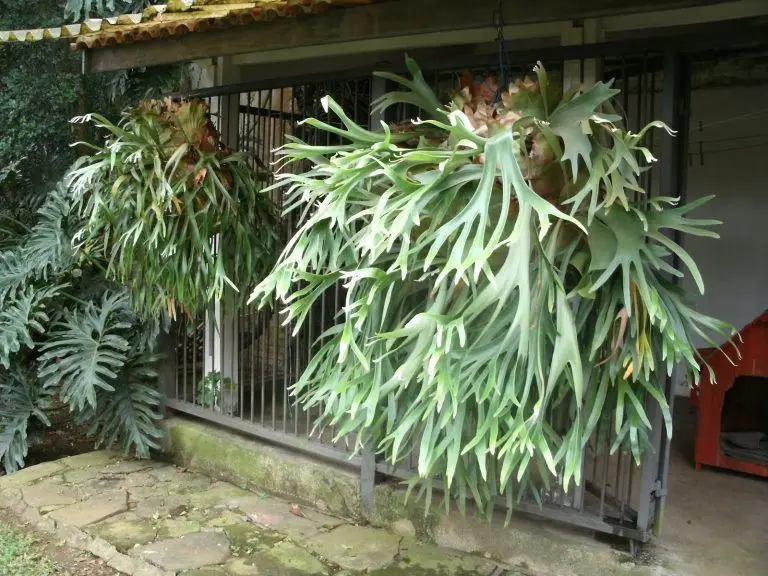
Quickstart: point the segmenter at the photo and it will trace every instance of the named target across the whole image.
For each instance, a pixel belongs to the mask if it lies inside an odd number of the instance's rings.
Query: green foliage
[[[159,422],[162,418],[160,411],[161,397],[156,385],[158,376],[154,366],[161,358],[137,347],[130,349],[118,375],[110,384],[113,390],[100,389],[96,391],[96,402],[94,407],[87,407],[79,417],[79,422],[91,422],[89,433],[97,439],[96,446],[119,446],[124,453],[132,452],[139,457],[148,457],[151,450],[160,448],[163,432]]]
[[[157,375],[150,365],[158,359],[152,350],[158,329],[158,319],[142,322],[131,308],[129,295],[123,287],[107,281],[99,271],[103,263],[81,259],[72,249],[72,234],[80,223],[72,213],[73,201],[63,186],[50,193],[38,214],[38,220],[13,248],[0,253],[0,439],[0,459],[9,473],[22,466],[27,453],[27,429],[32,418],[48,426],[45,411],[53,401],[66,403],[81,421],[88,421],[97,444],[110,447],[119,445],[124,451],[147,457],[162,433],[158,424],[160,396],[156,389]]]
[[[35,375],[20,367],[0,369],[0,451],[6,472],[10,473],[24,465],[24,459],[27,454],[27,431],[31,419],[35,419],[40,423],[47,426],[50,424],[45,412],[52,405],[53,392],[41,385]]]
[[[201,380],[197,383],[195,400],[201,407],[220,409],[225,402],[226,397],[235,394],[238,388],[235,382],[231,378],[225,377],[223,380],[223,388],[222,385],[222,377],[220,372],[217,371],[209,373]]]
[[[695,205],[675,208],[673,199],[643,197],[639,177],[653,158],[642,142],[647,129],[665,127],[657,122],[635,134],[624,130],[610,103],[617,91],[602,83],[564,93],[538,66],[536,80],[519,81],[500,93],[491,79],[483,84],[466,82],[449,106],[441,107],[414,62],[409,62],[413,80],[386,74],[406,90],[388,94],[376,104],[380,110],[399,103],[422,106],[428,119],[372,132],[353,123],[329,96],[323,106],[340,118],[342,129],[311,118],[307,124],[345,138],[339,147],[314,147],[295,140],[283,149],[288,161],[313,164],[304,174],[282,173],[276,187],[287,188],[287,204],[301,222],[272,272],[251,295],[263,307],[277,299],[297,330],[327,289],[342,281],[347,295],[336,325],[318,339],[318,350],[293,391],[306,407],[322,411],[317,426],[335,425],[339,438],[356,432],[361,443],[372,441],[385,460],[395,463],[417,453],[419,477],[429,502],[433,478],[442,479],[462,510],[468,495],[483,509],[491,510],[496,496],[505,495],[510,508],[528,490],[535,495],[555,477],[565,488],[580,483],[585,446],[598,427],[613,437],[613,450],[626,445],[639,462],[651,426],[644,410],[648,399],[660,403],[671,434],[671,420],[664,396],[663,378],[679,362],[696,378],[699,371],[692,336],[727,333],[731,327],[693,311],[670,278],[684,274],[670,265],[669,256],[676,253],[703,290],[696,264],[665,232],[717,236],[707,228],[716,222],[691,219],[687,214]]]
[[[144,0],[108,0],[66,0],[65,15],[73,21],[82,21],[90,17],[109,17],[121,14],[126,14],[139,13],[150,3]]]
[[[45,553],[45,544],[38,542],[30,535],[0,522],[0,576],[54,576],[61,573],[58,568]]]
[[[124,318],[130,311],[127,296],[121,292],[115,293],[105,292],[100,306],[89,301],[82,310],[68,310],[64,312],[62,320],[52,326],[49,330],[50,341],[41,347],[39,375],[47,386],[60,387],[62,400],[82,412],[86,406],[96,408],[96,394],[99,389],[110,392],[114,391],[112,384],[125,361],[130,344],[121,332],[132,327]]]
[[[191,315],[203,309],[211,300],[222,297],[226,286],[252,288],[267,272],[273,261],[278,233],[276,209],[268,196],[256,193],[259,187],[258,177],[248,166],[243,156],[233,153],[222,145],[204,102],[197,100],[178,103],[168,100],[145,102],[139,107],[124,114],[122,122],[117,126],[97,114],[82,120],[93,120],[98,127],[110,131],[105,143],[84,159],[69,173],[68,180],[84,222],[76,236],[83,252],[107,262],[106,277],[132,286],[131,293],[134,308],[146,317],[167,310],[174,316],[178,310]]]

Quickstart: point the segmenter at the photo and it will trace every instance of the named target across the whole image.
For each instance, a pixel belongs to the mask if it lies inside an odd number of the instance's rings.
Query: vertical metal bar
[[[306,365],[304,366],[302,372],[308,366],[311,360],[312,352],[312,342],[313,330],[312,330],[314,319],[314,305],[310,308],[309,317],[308,315],[309,322],[307,326],[307,340],[306,361]],[[305,408],[306,418],[306,434],[309,439],[311,430],[310,419],[311,421],[311,408]],[[297,400],[297,407],[298,405],[298,398]]]
[[[365,446],[362,452],[361,465],[360,490],[360,495],[363,512],[368,516],[372,515],[374,510],[374,495],[375,485],[376,463],[373,447],[369,441]]]
[[[664,121],[668,122],[673,129],[677,129],[680,136],[676,141],[665,135],[662,136],[661,155],[662,168],[661,179],[661,194],[665,195],[670,194],[681,198],[681,202],[685,203],[687,192],[687,165],[688,129],[690,104],[690,72],[681,55],[670,51],[664,55],[664,89],[662,107]],[[667,496],[671,440],[665,433],[660,435],[660,460],[658,474],[658,488],[655,506],[655,518],[654,533],[659,537],[663,529],[664,509]],[[674,412],[675,392],[675,378],[666,377],[665,392],[670,412]],[[676,231],[674,237],[675,241],[682,244],[682,234]],[[672,264],[678,269],[679,260]]]
[[[180,383],[179,372],[180,367],[179,356],[179,349],[180,345],[179,341],[178,326],[176,326],[177,330],[174,340],[174,369],[175,379],[175,398],[178,402],[179,398],[179,387]]]
[[[291,386],[298,380],[298,376],[300,372],[300,368],[301,352],[300,347],[302,334],[299,331],[293,339],[295,350],[295,372],[291,381]],[[294,433],[297,437],[299,434],[299,403],[294,400]]]
[[[259,350],[260,380],[260,424],[264,426],[265,410],[266,366],[266,360],[269,350],[269,325],[267,321],[267,313],[264,311],[258,314],[257,319],[261,324],[261,328],[259,340]]]
[[[625,452],[623,449],[619,449],[617,455],[618,457],[615,490],[615,497],[619,504],[620,510],[620,518],[623,519],[625,506],[623,480],[623,468]]]
[[[187,332],[185,329],[184,334],[184,340],[183,355],[184,353],[183,362],[183,401],[188,403],[187,384],[187,357],[188,339]]]
[[[628,116],[629,112],[630,79],[629,78],[626,57],[621,57],[622,89],[622,106],[624,115]],[[626,120],[627,125],[625,129],[630,130],[629,122],[629,118],[627,116]]]
[[[288,414],[287,410],[288,398],[289,373],[291,368],[290,347],[290,333],[289,328],[287,325],[284,329],[285,343],[285,363],[283,389],[283,401],[282,405],[283,411],[283,434],[288,432],[287,426]]]
[[[651,68],[649,108],[648,121],[653,121],[655,114],[655,101],[656,79],[656,70]],[[648,204],[648,200],[653,197],[653,178],[651,174],[649,177],[648,187],[646,193],[646,205]],[[655,153],[652,132],[652,130],[647,137],[649,138],[650,142],[648,146],[652,153]]]
[[[251,336],[250,345],[250,380],[251,384],[250,389],[250,422],[254,424],[255,418],[255,352],[257,345],[257,336],[256,325],[258,318],[262,315],[257,312],[254,312],[248,315],[249,321],[249,327]],[[263,374],[260,382],[260,386],[263,390]],[[259,334],[259,342],[260,340],[261,334]]]
[[[243,354],[244,349],[243,344],[246,340],[243,333],[243,311],[239,309],[236,316],[237,328],[237,336],[234,347],[237,349],[238,382],[239,396],[239,405],[240,419],[245,420],[244,399],[245,401],[244,392],[245,377],[244,364],[245,353]]]
[[[626,500],[628,509],[631,510],[633,505],[633,501],[632,494],[633,488],[634,478],[637,468],[634,464],[633,458],[630,455],[629,479],[628,479]]]
[[[236,332],[237,330],[237,313],[235,312],[234,299],[233,295],[232,302],[232,309],[229,313],[231,318],[231,340],[229,344],[230,354],[230,361],[229,361],[231,377],[233,381],[237,378],[236,355],[238,344]],[[229,390],[230,402],[230,415],[234,415],[233,407],[235,398],[233,395],[237,395],[237,391],[232,389]],[[235,381],[233,384],[239,387],[240,383]]]
[[[601,483],[601,493],[600,500],[599,517],[603,520],[605,513],[605,507],[606,493],[608,478],[608,466],[610,455],[610,434],[606,434],[605,449],[603,459],[603,475]],[[613,429],[613,417],[611,417],[609,424],[609,431]]]
[[[197,359],[196,355],[198,342],[198,337],[197,322],[193,319],[194,326],[192,348],[192,403],[195,404],[196,402],[197,373]]]

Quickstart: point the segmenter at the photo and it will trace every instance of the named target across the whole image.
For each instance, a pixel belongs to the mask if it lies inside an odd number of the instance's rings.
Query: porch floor
[[[717,469],[703,469],[697,472],[694,468],[693,457],[697,415],[685,399],[678,399],[675,412],[675,430],[672,445],[668,496],[662,535],[655,547],[675,573],[702,576],[742,575],[746,576],[768,574],[768,480]]]

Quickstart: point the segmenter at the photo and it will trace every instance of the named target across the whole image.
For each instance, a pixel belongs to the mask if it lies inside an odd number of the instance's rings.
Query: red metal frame
[[[708,370],[703,369],[700,386],[694,389],[691,394],[691,403],[699,409],[695,450],[695,459],[696,469],[700,470],[702,465],[724,468],[768,478],[768,466],[729,457],[721,451],[720,442],[722,414],[726,393],[733,385],[737,377],[742,376],[768,377],[768,310],[740,331],[741,342],[736,339],[741,356],[740,360],[735,345],[730,343],[722,347],[725,354],[717,350],[707,349],[699,351],[715,372],[716,383],[712,385]]]

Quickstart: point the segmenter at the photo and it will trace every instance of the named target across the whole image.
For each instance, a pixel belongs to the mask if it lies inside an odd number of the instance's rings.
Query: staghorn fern
[[[107,278],[131,287],[132,306],[146,318],[167,311],[174,317],[178,311],[191,315],[201,310],[211,301],[222,297],[226,289],[241,286],[249,291],[266,274],[274,259],[278,229],[276,210],[268,195],[258,194],[260,176],[250,169],[242,155],[234,154],[223,145],[210,119],[207,105],[201,100],[179,101],[144,101],[138,108],[126,112],[118,126],[95,114],[75,121],[91,120],[109,133],[104,145],[96,148],[94,155],[83,158],[68,175],[67,181],[83,221],[76,235],[79,249],[90,257],[105,260]]]
[[[440,104],[413,61],[407,61],[413,78],[381,74],[404,87],[376,102],[377,111],[400,103],[419,106],[427,118],[373,132],[356,125],[329,96],[322,103],[344,123],[341,129],[311,118],[307,124],[342,137],[342,145],[318,147],[292,140],[283,150],[287,162],[313,162],[303,174],[282,173],[275,187],[287,189],[286,205],[300,216],[300,224],[272,271],[250,297],[264,307],[277,300],[297,331],[324,292],[341,281],[347,296],[335,325],[318,339],[317,351],[293,390],[305,407],[320,410],[317,427],[336,426],[338,438],[354,432],[393,465],[416,453],[419,467],[411,485],[421,482],[429,503],[434,478],[444,481],[447,506],[454,497],[463,511],[468,496],[489,512],[498,496],[506,497],[509,508],[528,490],[539,500],[541,487],[557,477],[566,489],[580,482],[585,447],[597,429],[612,436],[612,451],[625,445],[639,463],[651,427],[645,409],[648,401],[659,403],[671,435],[671,418],[664,394],[663,378],[680,362],[696,379],[700,369],[692,337],[727,334],[732,327],[693,311],[671,279],[684,273],[670,265],[669,257],[676,253],[703,292],[701,276],[689,255],[664,233],[671,232],[717,237],[708,228],[717,222],[691,219],[687,214],[699,204],[676,207],[673,198],[644,198],[639,176],[654,159],[643,143],[647,130],[667,127],[656,121],[636,134],[624,130],[610,100],[619,92],[603,82],[563,94],[539,65],[535,76],[500,89],[491,78],[481,85],[466,79],[448,107]]]

